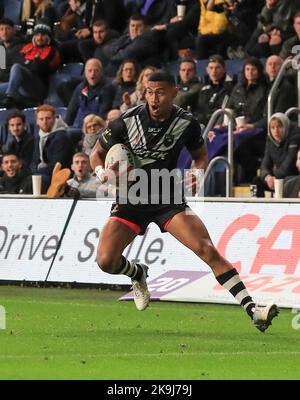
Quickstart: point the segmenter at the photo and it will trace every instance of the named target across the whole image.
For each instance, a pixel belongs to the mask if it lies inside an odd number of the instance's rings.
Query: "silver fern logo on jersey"
[[[6,69],[6,51],[4,46],[2,45],[0,45],[0,69]]]

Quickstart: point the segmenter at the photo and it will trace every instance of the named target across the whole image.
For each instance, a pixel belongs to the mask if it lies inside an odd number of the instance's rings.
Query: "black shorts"
[[[122,222],[128,226],[133,230],[139,235],[144,235],[145,232],[149,224],[152,222],[156,223],[159,227],[162,233],[166,233],[166,228],[171,219],[177,214],[189,209],[189,207],[186,203],[171,205],[154,205],[150,207],[146,207],[127,205],[114,203],[111,210],[110,218]]]

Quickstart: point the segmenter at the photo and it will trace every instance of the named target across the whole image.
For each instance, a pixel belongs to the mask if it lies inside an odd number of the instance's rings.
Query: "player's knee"
[[[99,254],[97,257],[97,262],[100,269],[104,272],[112,274],[115,273],[116,266],[116,262],[115,257],[111,256],[113,255],[102,253],[104,254]]]
[[[209,265],[219,258],[219,254],[212,242],[208,239],[204,239],[200,240],[197,247],[196,254],[204,261]]]

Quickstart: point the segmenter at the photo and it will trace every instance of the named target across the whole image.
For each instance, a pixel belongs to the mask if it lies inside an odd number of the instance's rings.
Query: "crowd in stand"
[[[234,136],[244,137],[235,150],[235,184],[255,182],[258,195],[263,197],[265,190],[274,191],[274,178],[288,178],[298,173],[297,151],[300,146],[300,134],[295,122],[287,120],[284,114],[289,108],[298,106],[297,78],[295,69],[288,70],[275,94],[272,119],[268,121],[267,98],[284,61],[290,57],[297,57],[294,46],[300,46],[300,1],[280,0],[42,0],[20,0],[19,15],[0,0],[0,44],[6,55],[6,67],[0,70],[0,108],[8,110],[8,116],[0,128],[0,149],[2,156],[2,176],[0,180],[0,193],[32,193],[30,175],[36,173],[43,175],[43,193],[48,190],[54,165],[59,161],[63,167],[71,168],[74,174],[69,186],[78,188],[85,197],[96,197],[97,183],[90,173],[88,156],[99,137],[101,130],[122,113],[145,102],[144,91],[149,75],[156,70],[163,68],[172,70],[178,82],[178,93],[175,104],[191,112],[204,127],[218,108],[231,108],[238,121]],[[83,63],[83,73],[55,80],[59,75],[63,65]],[[29,125],[22,110],[36,106],[36,122]],[[241,73],[234,74],[227,70],[228,60],[236,60],[242,63]],[[214,126],[217,131],[226,132],[226,121],[222,119]],[[66,106],[65,118],[57,117],[56,107]],[[205,73],[199,77],[198,65],[203,61],[205,65]],[[215,194],[219,191],[214,189],[210,194]],[[262,174],[257,177],[258,168]]]

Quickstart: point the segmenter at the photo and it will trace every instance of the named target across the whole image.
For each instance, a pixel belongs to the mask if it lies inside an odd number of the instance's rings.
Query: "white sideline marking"
[[[145,357],[179,357],[177,356],[186,357],[213,356],[233,356],[256,355],[263,355],[261,356],[270,355],[268,356],[277,355],[282,355],[299,356],[300,352],[277,351],[271,352],[260,352],[246,351],[244,352],[208,352],[186,353],[179,352],[163,353],[125,353],[120,354],[106,353],[92,354],[88,355],[84,354],[54,354],[56,355],[46,353],[42,355],[0,355],[0,360],[3,359],[43,359],[47,356],[50,360],[52,359],[64,357],[89,358],[100,358],[107,357],[112,358]]]

